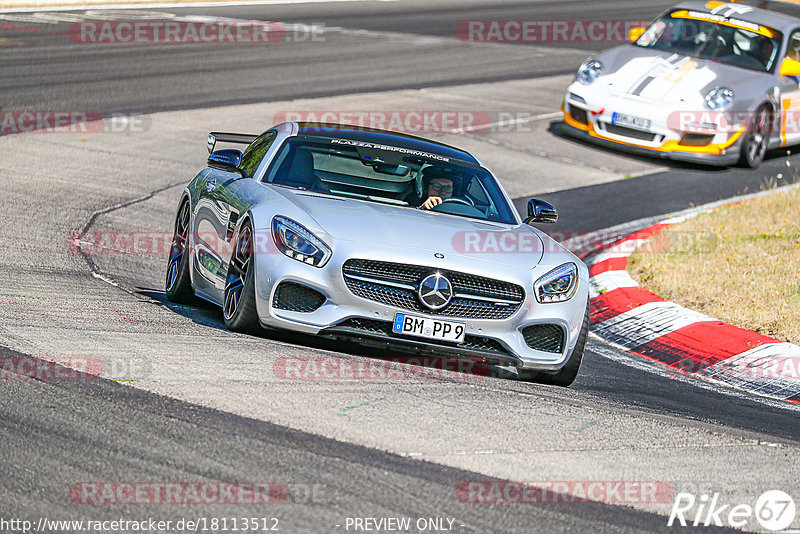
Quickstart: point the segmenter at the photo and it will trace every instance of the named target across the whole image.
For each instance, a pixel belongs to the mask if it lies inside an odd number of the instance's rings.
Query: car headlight
[[[312,233],[301,225],[293,220],[283,216],[275,216],[272,220],[272,234],[277,248],[287,256],[298,261],[317,267],[323,267],[332,254],[330,248]]]
[[[534,291],[538,302],[543,303],[563,302],[569,300],[575,293],[578,284],[578,271],[577,266],[573,263],[566,263],[550,271],[538,279],[534,285]]]
[[[581,84],[588,85],[594,82],[602,72],[603,68],[602,64],[597,59],[590,59],[583,63],[578,70],[576,78]]]
[[[707,94],[705,98],[705,104],[708,109],[716,111],[723,111],[727,109],[732,105],[734,98],[734,92],[729,88],[724,87],[722,88],[716,88]]]

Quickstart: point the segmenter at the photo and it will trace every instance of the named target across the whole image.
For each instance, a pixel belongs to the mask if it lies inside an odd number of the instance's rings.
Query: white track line
[[[469,133],[475,131],[501,126],[505,126],[530,122],[541,120],[553,119],[562,117],[563,113],[559,111],[540,115],[519,118],[511,120],[493,122],[471,126],[464,128],[455,129],[446,131],[444,133],[456,134]]]

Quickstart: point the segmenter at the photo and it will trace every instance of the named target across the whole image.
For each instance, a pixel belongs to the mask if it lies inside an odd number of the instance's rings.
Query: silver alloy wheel
[[[762,106],[756,111],[750,128],[748,132],[745,145],[747,164],[752,167],[758,166],[763,160],[767,150],[770,129],[769,124],[769,114],[767,108]]]
[[[242,291],[245,285],[248,273],[249,266],[252,256],[251,252],[252,230],[248,224],[242,228],[233,254],[231,258],[224,293],[224,298],[223,313],[226,320],[230,320],[237,311],[241,297]]]
[[[183,206],[179,215],[176,219],[174,233],[168,263],[165,286],[168,291],[173,288],[178,278],[181,268],[181,264],[186,248],[188,234],[189,216],[189,204],[187,201]]]

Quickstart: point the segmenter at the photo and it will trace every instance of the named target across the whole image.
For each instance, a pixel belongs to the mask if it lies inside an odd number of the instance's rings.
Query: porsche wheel
[[[741,153],[741,165],[750,168],[757,168],[763,161],[767,151],[771,129],[771,114],[768,106],[764,104],[759,107],[755,112],[744,136]]]
[[[192,289],[189,270],[188,237],[190,218],[190,204],[187,199],[179,208],[174,227],[174,233],[168,260],[165,281],[165,294],[170,301],[187,304],[194,300],[194,293]]]
[[[567,387],[571,385],[575,380],[580,369],[588,336],[589,326],[589,304],[588,301],[581,329],[577,342],[566,364],[558,371],[554,373],[532,371],[528,370],[518,370],[518,376],[520,380]]]
[[[224,292],[223,307],[223,316],[226,326],[233,331],[246,332],[254,332],[259,330],[259,322],[256,309],[254,276],[255,268],[255,260],[253,252],[253,228],[250,221],[246,221],[239,231],[234,250],[229,265]]]

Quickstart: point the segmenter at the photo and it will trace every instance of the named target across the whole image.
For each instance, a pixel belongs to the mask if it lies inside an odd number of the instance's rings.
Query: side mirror
[[[786,76],[800,76],[800,61],[795,60],[787,57],[783,61],[780,68],[779,74]]]
[[[555,223],[558,219],[558,213],[554,206],[544,201],[537,199],[532,199],[528,201],[527,207],[528,215],[524,221],[526,224],[539,223]]]
[[[229,172],[236,172],[245,177],[246,175],[239,167],[242,156],[242,151],[231,149],[225,149],[212,152],[209,156],[208,161],[208,166],[217,169]]]
[[[628,32],[628,37],[631,42],[636,42],[639,38],[646,30],[644,27],[632,27]]]

